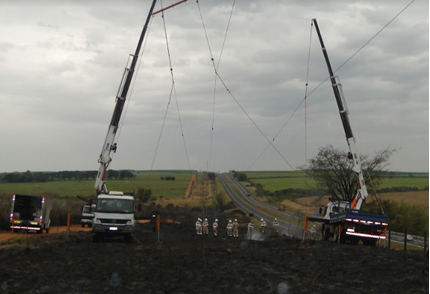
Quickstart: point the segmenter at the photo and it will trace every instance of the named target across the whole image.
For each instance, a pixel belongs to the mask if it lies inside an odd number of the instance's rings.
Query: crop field
[[[247,176],[249,181],[263,185],[265,190],[273,191],[277,191],[290,188],[301,189],[308,189],[316,186],[316,182],[312,179],[306,177],[304,172],[300,171],[287,171],[283,172],[279,171],[275,171],[271,172],[244,172]],[[381,189],[385,188],[404,187],[415,187],[421,190],[429,187],[429,173],[395,173],[394,177],[390,179],[384,179],[379,188]],[[367,183],[368,186],[371,186],[371,183]]]
[[[184,198],[192,172],[173,172],[141,172],[136,174],[136,178],[131,180],[107,180],[108,189],[112,191],[137,192],[137,188],[148,188],[152,190],[152,195],[158,198],[161,196],[164,198]],[[95,197],[94,180],[84,180],[80,181],[74,180],[58,181],[40,183],[0,183],[0,194],[12,195],[13,194],[22,194],[41,195],[46,194],[64,196],[70,196]],[[175,181],[169,180],[161,180],[161,177],[169,177],[175,177]]]

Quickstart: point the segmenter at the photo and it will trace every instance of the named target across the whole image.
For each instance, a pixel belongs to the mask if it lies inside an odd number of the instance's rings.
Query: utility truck
[[[89,228],[90,227],[92,226],[92,222],[94,217],[94,213],[96,208],[96,204],[85,204],[82,210],[81,219],[81,225],[83,229],[87,224]]]
[[[41,234],[44,230],[49,233],[51,222],[50,217],[50,213],[52,206],[52,200],[43,196],[28,195],[14,194],[12,197],[10,219],[10,227],[14,232],[25,231],[33,231]]]
[[[157,0],[153,0],[151,7],[139,39],[134,55],[131,55],[124,71],[116,97],[115,107],[105,140],[98,161],[100,165],[94,186],[97,192],[97,200],[92,225],[93,241],[98,242],[102,237],[120,236],[124,236],[127,241],[131,242],[135,228],[136,222],[134,214],[135,210],[135,200],[133,195],[124,195],[124,193],[119,191],[108,191],[105,181],[106,173],[109,165],[112,160],[111,153],[117,151],[117,144],[115,141],[116,134],[118,130],[122,112],[125,105],[126,99],[131,83],[144,38],[156,1]]]
[[[135,203],[134,196],[124,195],[123,192],[115,191],[111,191],[108,193],[99,194],[97,200],[96,208],[92,225],[93,241],[98,242],[102,237],[119,236],[124,236],[127,242],[132,242],[132,234],[134,233],[136,220],[134,216],[135,210]]]
[[[309,218],[309,220],[322,223],[322,233],[323,239],[327,240],[331,238],[338,242],[344,242],[357,243],[361,240],[365,245],[375,245],[377,240],[386,238],[386,229],[388,225],[388,217],[380,214],[368,213],[361,211],[362,205],[368,196],[368,193],[355,140],[349,120],[349,115],[345,100],[343,96],[342,87],[337,76],[334,76],[327,52],[316,19],[311,20],[315,26],[327,66],[332,86],[349,148],[348,157],[352,162],[352,170],[356,175],[358,183],[357,194],[352,202],[338,199],[331,199],[325,208],[322,219],[313,217]]]

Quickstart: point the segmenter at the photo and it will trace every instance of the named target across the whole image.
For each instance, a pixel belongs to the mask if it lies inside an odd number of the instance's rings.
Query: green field
[[[263,185],[264,189],[271,191],[277,191],[290,188],[299,189],[307,189],[315,187],[315,181],[309,178],[306,178],[305,173],[301,171],[272,171],[268,172],[237,172],[240,173],[245,173],[250,181],[254,183]],[[421,190],[429,187],[429,173],[401,173],[395,173],[393,178],[389,179],[385,179],[381,182],[380,189],[386,188],[403,187],[415,187]],[[371,182],[366,184],[370,186]]]
[[[174,198],[183,198],[187,189],[192,172],[173,172],[138,172],[134,180],[107,180],[108,189],[112,191],[137,192],[137,188],[150,188],[152,191],[152,195],[158,198],[162,196],[169,199]],[[63,196],[70,196],[95,197],[94,180],[84,180],[80,181],[70,180],[68,181],[57,181],[42,183],[0,183],[0,194],[12,195],[13,194],[25,194],[40,195],[47,194]],[[161,180],[160,178],[169,176],[176,177],[174,181]]]

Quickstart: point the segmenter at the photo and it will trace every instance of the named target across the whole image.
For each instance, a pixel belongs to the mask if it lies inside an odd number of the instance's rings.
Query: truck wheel
[[[325,227],[323,224],[322,231],[322,240],[324,241],[328,241],[330,234],[330,229],[326,228]]]

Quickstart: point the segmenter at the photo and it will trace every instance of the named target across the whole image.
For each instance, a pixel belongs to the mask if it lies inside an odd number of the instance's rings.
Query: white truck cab
[[[81,225],[83,229],[86,226],[84,225],[88,225],[88,227],[91,227],[93,222],[94,214],[96,208],[96,204],[91,204],[93,205],[87,204],[85,204],[82,210],[81,219]]]
[[[324,211],[324,216],[323,218],[327,220],[330,220],[331,215],[343,212],[347,209],[351,209],[351,203],[347,201],[343,200],[339,200],[331,199],[330,200],[327,204]]]
[[[135,218],[135,201],[134,196],[124,195],[123,192],[111,191],[108,193],[103,193],[98,195],[94,217],[92,224],[93,241],[96,242],[105,237],[124,236],[127,242],[132,242],[132,235],[134,232],[136,223]]]

